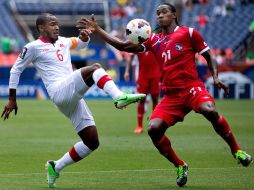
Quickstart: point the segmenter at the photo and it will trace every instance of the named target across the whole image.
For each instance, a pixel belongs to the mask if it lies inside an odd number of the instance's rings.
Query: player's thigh
[[[58,82],[56,86],[55,87],[55,92],[52,99],[54,103],[59,106],[64,107],[64,106],[68,107],[68,106],[73,109],[73,105],[76,105],[79,100],[83,98],[84,94],[89,88],[85,83],[81,75],[81,74],[80,70],[77,70],[75,71],[65,79],[62,81]]]
[[[74,128],[77,132],[79,132],[85,128],[89,126],[95,126],[95,122],[92,114],[89,108],[86,103],[82,98],[78,103],[74,110],[70,114],[69,116],[72,122],[72,124]]]
[[[156,118],[158,118],[162,120],[166,123],[167,123],[167,126],[173,126],[176,122],[181,121],[183,121],[184,117],[188,112],[189,114],[190,109],[186,108],[185,104],[184,106],[184,102],[181,97],[174,96],[170,95],[172,96],[164,96],[160,102],[155,108],[151,115],[150,120],[152,120]]]
[[[187,95],[186,96],[186,105],[196,112],[200,113],[200,109],[202,105],[203,108],[206,104],[207,107],[208,105],[213,106],[215,107],[215,103],[213,98],[204,86],[196,86],[186,90]]]

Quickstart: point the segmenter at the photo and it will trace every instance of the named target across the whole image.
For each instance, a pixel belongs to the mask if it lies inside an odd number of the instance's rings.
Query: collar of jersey
[[[47,43],[54,44],[41,37],[37,38],[42,41],[43,43]]]

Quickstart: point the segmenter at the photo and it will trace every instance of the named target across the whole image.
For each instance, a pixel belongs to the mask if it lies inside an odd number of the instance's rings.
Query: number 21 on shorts
[[[190,92],[190,95],[191,93],[194,97],[196,95],[197,91],[201,92],[202,91],[201,87],[192,87],[189,92]]]

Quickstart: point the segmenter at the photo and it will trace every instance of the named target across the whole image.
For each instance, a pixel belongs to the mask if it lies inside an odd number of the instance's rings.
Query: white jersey
[[[73,72],[72,67],[71,61],[70,50],[75,48],[80,49],[85,47],[89,44],[90,39],[86,42],[81,41],[79,38],[67,38],[59,36],[58,40],[53,44],[49,42],[42,38],[36,40],[27,44],[23,49],[15,63],[10,71],[10,75],[9,88],[16,89],[18,85],[20,76],[23,71],[28,64],[32,62],[39,74],[42,79],[45,86],[49,94],[54,88],[54,83],[60,81],[64,79]]]

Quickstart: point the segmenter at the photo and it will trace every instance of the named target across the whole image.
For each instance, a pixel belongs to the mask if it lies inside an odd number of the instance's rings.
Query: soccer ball
[[[133,19],[127,24],[126,31],[126,36],[128,40],[135,44],[140,44],[147,40],[150,37],[151,33],[151,28],[150,23],[143,19]]]

